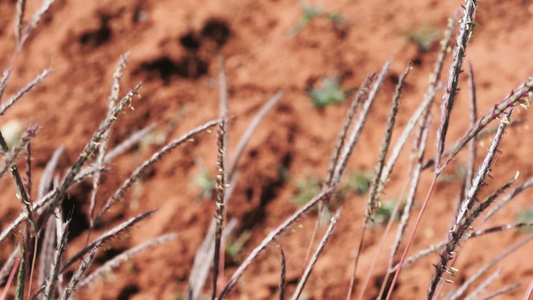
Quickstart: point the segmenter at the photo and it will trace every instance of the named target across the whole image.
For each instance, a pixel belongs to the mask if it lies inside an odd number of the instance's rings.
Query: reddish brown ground
[[[20,56],[7,92],[8,97],[45,68],[54,67],[52,75],[0,120],[1,125],[13,119],[42,126],[33,145],[36,182],[56,147],[64,145],[67,153],[60,166],[64,171],[73,162],[105,114],[112,73],[120,55],[128,50],[131,54],[123,84],[125,90],[143,79],[142,100],[117,123],[111,141],[115,145],[136,130],[158,121],[160,131],[180,110],[185,113],[170,137],[175,137],[218,115],[217,54],[222,53],[226,59],[232,120],[229,140],[231,153],[248,124],[264,102],[279,90],[284,92],[282,100],[267,116],[250,142],[238,167],[241,176],[228,209],[228,216],[240,221],[234,236],[247,232],[253,233],[241,251],[246,256],[266,235],[297,209],[291,198],[296,189],[291,182],[313,173],[322,176],[348,104],[318,110],[312,107],[306,89],[326,75],[339,74],[345,89],[357,87],[369,73],[378,71],[388,58],[394,59],[392,68],[349,165],[349,171],[371,171],[375,162],[395,80],[410,61],[416,62],[405,89],[398,124],[403,127],[410,114],[421,100],[437,49],[422,54],[408,39],[409,31],[428,25],[443,29],[447,19],[463,1],[340,1],[324,4],[324,10],[340,13],[349,23],[337,29],[325,18],[317,18],[295,36],[288,39],[287,33],[300,17],[299,1],[215,1],[112,1],[108,0],[76,1],[57,0],[46,18],[28,41]],[[211,201],[196,202],[199,190],[190,183],[197,170],[193,159],[198,156],[213,172],[216,151],[214,135],[201,134],[195,142],[178,149],[159,163],[122,205],[114,207],[99,232],[130,217],[150,209],[159,209],[157,214],[135,227],[129,236],[100,254],[95,266],[123,250],[165,233],[178,232],[180,237],[176,241],[141,254],[79,294],[79,299],[179,299],[185,289],[195,253],[206,232],[215,206]],[[467,54],[476,72],[480,113],[484,112],[533,73],[532,52],[533,4],[526,0],[499,1],[487,0],[480,3],[476,30]],[[344,203],[339,223],[305,290],[306,299],[343,299],[347,291],[355,246],[359,239],[365,196],[350,196]],[[487,192],[520,171],[520,182],[533,175],[532,138],[527,124],[507,131]],[[460,183],[439,183],[414,242],[411,253],[445,237]],[[275,297],[279,271],[279,252],[272,246],[246,272],[231,295],[231,299],[271,299]],[[460,269],[456,282],[461,282],[487,261],[524,236],[518,233],[506,232],[469,242],[464,247],[455,266]],[[294,289],[316,217],[307,217],[278,241],[287,254],[289,291]],[[495,268],[503,268],[501,276],[489,291],[521,281],[522,286],[502,299],[520,299],[533,275],[531,260],[532,245],[527,245]],[[423,299],[437,258],[435,254],[402,272],[394,299]],[[99,197],[103,202],[140,162],[160,146],[154,145],[130,151],[112,164]],[[14,48],[13,30],[15,1],[1,1],[0,6],[0,67],[7,67]],[[0,224],[3,229],[20,211],[11,179],[7,177],[1,180]],[[453,113],[449,141],[456,139],[466,130],[468,117],[467,92],[462,92]],[[358,273],[358,284],[366,274],[383,229],[372,229],[367,235]],[[529,204],[530,194],[519,197],[486,227],[513,221],[518,211]],[[386,190],[385,198],[391,199],[399,195],[404,182],[407,159],[405,154]],[[66,251],[71,256],[85,241],[83,214],[75,214],[73,243]],[[87,212],[90,182],[70,192],[76,211]],[[365,299],[377,294],[376,283],[383,274],[388,255],[383,252]],[[427,190],[431,173],[425,172],[419,192],[417,210]],[[280,167],[287,168],[291,179],[284,182],[278,171]],[[1,248],[2,262],[12,248],[5,243]],[[431,130],[429,152],[434,152],[435,130]],[[41,1],[28,1],[28,11],[32,13]],[[226,278],[235,270],[237,263],[229,261]],[[464,164],[464,155],[457,160]]]

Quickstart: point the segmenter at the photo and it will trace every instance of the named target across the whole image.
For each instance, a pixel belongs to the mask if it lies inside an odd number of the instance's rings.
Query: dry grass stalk
[[[149,133],[156,127],[156,124],[150,124],[150,125],[132,134],[129,138],[122,142],[114,148],[108,151],[105,156],[103,163],[106,164],[108,163],[135,145],[145,137]]]
[[[516,289],[522,284],[518,283],[516,284],[510,285],[494,292],[486,296],[479,298],[479,300],[488,300],[500,295]],[[526,300],[529,298],[527,297],[524,299]]]
[[[5,87],[9,78],[10,72],[12,72],[8,69],[6,70],[4,70],[2,78],[0,81],[0,100],[2,99],[5,89]]]
[[[27,263],[26,240],[22,240],[19,245],[20,249],[20,260],[18,273],[17,278],[17,284],[15,294],[15,299],[18,300],[22,300],[24,295],[25,280],[26,276]]]
[[[292,299],[295,300],[299,299],[307,281],[317,261],[332,233],[334,229],[340,215],[341,210],[339,209],[336,213],[332,218],[330,224],[328,228],[311,259],[304,272],[298,284],[295,292],[293,295]]]
[[[107,201],[95,218],[93,224],[95,225],[99,223],[101,219],[107,212],[111,206],[113,204],[122,198],[125,192],[130,188],[133,183],[139,179],[141,175],[145,172],[158,161],[172,150],[182,144],[192,139],[195,135],[216,125],[220,120],[212,120],[190,131],[179,138],[174,140],[152,155],[148,160],[144,161],[142,165],[137,168],[133,172]]]
[[[462,64],[465,53],[467,47],[473,31],[477,2],[476,0],[467,0],[464,6],[463,16],[460,22],[460,28],[453,54],[453,63],[449,70],[450,70],[447,84],[441,107],[441,118],[440,127],[437,133],[438,145],[437,143],[436,166],[439,166],[441,157],[444,151],[447,131],[449,123],[450,114],[458,91],[458,79],[461,72]],[[438,168],[434,169],[437,173]]]
[[[279,235],[288,230],[288,228],[314,207],[321,201],[325,201],[331,197],[334,191],[335,187],[332,187],[320,193],[286,220],[274,230],[270,232],[267,236],[248,256],[231,277],[227,284],[220,294],[218,299],[223,299],[232,289],[237,281],[248,267],[267,246],[279,236]]]
[[[97,253],[102,242],[102,240],[90,246],[90,251],[86,258],[81,260],[79,267],[71,279],[68,285],[64,291],[62,295],[61,300],[69,300],[73,299],[73,296],[76,290],[79,283],[82,279],[86,271],[92,262],[92,261]]]
[[[280,272],[279,291],[278,299],[280,300],[284,300],[285,298],[286,277],[286,261],[285,254],[282,248],[280,246],[280,251],[281,261],[280,263],[281,267]]]
[[[108,261],[103,265],[98,268],[93,272],[87,276],[78,284],[78,288],[82,288],[87,286],[98,277],[116,267],[120,264],[130,259],[135,255],[140,252],[157,245],[171,241],[177,238],[178,234],[172,233],[170,234],[164,235],[148,241],[142,244],[128,250],[116,256],[112,259]]]
[[[39,84],[52,72],[51,68],[45,70],[40,74],[32,81],[26,85],[26,86],[19,90],[16,94],[11,97],[4,103],[0,106],[0,116],[4,115],[7,110],[19,100],[27,93],[37,86]],[[4,76],[6,76],[6,73],[4,73]],[[4,78],[7,80],[7,77]]]
[[[23,29],[23,22],[25,10],[26,2],[26,0],[18,0],[17,3],[16,7],[15,28],[15,39],[17,44],[20,43],[21,33]]]
[[[517,243],[495,257],[490,261],[482,266],[478,271],[471,276],[455,291],[447,298],[451,300],[460,299],[471,285],[479,278],[489,269],[497,263],[517,250],[532,240],[533,240],[533,235],[531,235]]]
[[[495,272],[491,275],[483,282],[471,293],[465,298],[463,299],[468,300],[474,300],[479,299],[479,294],[486,290],[488,286],[494,282],[501,274],[502,268],[500,268]]]
[[[99,146],[99,144],[110,126],[116,121],[119,114],[123,111],[126,106],[130,106],[134,96],[139,96],[138,91],[142,85],[139,84],[129,92],[115,107],[112,111],[105,119],[94,134],[90,142],[87,144],[75,163],[70,169],[64,179],[61,185],[57,190],[57,192],[54,196],[50,205],[43,214],[43,223],[46,222],[54,210],[58,205],[60,200],[62,200],[67,190],[73,183],[76,177],[80,172],[82,167],[91,155],[92,156]]]
[[[435,267],[435,271],[428,290],[428,299],[432,299],[436,292],[439,285],[440,285],[445,273],[450,274],[453,278],[455,270],[447,267],[449,261],[450,261],[454,258],[456,253],[455,250],[464,237],[467,233],[475,219],[502,193],[507,189],[516,181],[516,179],[512,179],[494,192],[478,205],[471,210],[471,212],[460,220],[460,224],[456,224],[457,226],[450,231],[448,240],[443,250],[440,255],[439,262]]]
[[[336,164],[334,175],[330,187],[339,183],[343,173],[346,167],[348,160],[352,153],[358,140],[360,134],[365,124],[369,113],[373,103],[376,98],[377,94],[381,87],[390,68],[392,62],[390,60],[385,63],[374,84],[368,95],[368,98],[363,106],[363,110],[360,114],[357,122],[354,127],[344,148],[337,165]]]
[[[263,105],[261,109],[254,118],[243,134],[238,144],[231,164],[227,171],[228,177],[230,181],[234,175],[237,167],[237,165],[246,145],[247,145],[251,137],[255,131],[257,127],[264,117],[271,109],[281,98],[284,94],[282,92],[278,92],[273,96]]]
[[[122,55],[119,63],[115,69],[113,76],[113,81],[109,98],[108,115],[112,112],[118,100],[120,92],[120,80],[126,67],[127,57],[128,59],[128,53]],[[99,188],[101,173],[100,171],[95,171],[93,178],[93,186],[90,198],[89,219],[91,229],[93,225],[93,220],[95,207],[97,199],[97,195]],[[100,143],[98,150],[97,158],[94,166],[98,169],[104,168],[104,162],[106,154],[108,141],[111,129],[111,127],[109,127],[104,134]]]
[[[381,205],[379,202],[379,197],[387,178],[382,178],[383,170],[392,135],[392,131],[394,127],[402,89],[406,78],[411,69],[410,65],[402,74],[399,79],[395,92],[393,96],[392,103],[379,155],[374,177],[368,197],[366,208],[365,217],[363,221],[361,234],[356,255],[354,259],[354,264],[353,271],[347,296],[347,299],[350,299],[352,292],[355,280],[359,257],[361,252],[364,240],[364,236],[369,223],[371,220],[376,208]],[[363,283],[363,288],[360,293],[364,293],[365,286]],[[371,266],[370,272],[373,271]]]
[[[119,235],[120,233],[153,214],[157,211],[156,210],[152,210],[141,214],[135,217],[130,218],[130,219],[107,231],[88,245],[74,255],[63,263],[61,267],[61,273],[65,271],[68,267],[81,258],[88,252],[90,251],[98,245],[105,243],[111,239]]]
[[[218,127],[217,142],[218,153],[217,162],[217,172],[216,187],[217,193],[215,217],[216,221],[215,239],[213,275],[212,300],[216,299],[217,283],[219,272],[219,265],[221,253],[222,233],[224,221],[224,210],[225,206],[224,199],[226,180],[226,176],[224,160],[226,148],[225,140],[226,142],[225,124],[226,122],[223,118],[219,123]]]
[[[419,183],[420,175],[422,168],[422,163],[424,158],[429,127],[431,120],[428,114],[426,122],[420,128],[415,141],[415,146],[413,150],[413,159],[416,163],[412,174],[409,180],[411,184],[407,199],[401,217],[395,240],[391,248],[386,275],[383,281],[378,298],[381,298],[385,292],[387,282],[391,274],[395,271],[392,267],[394,257],[398,250],[402,238],[405,232],[410,215],[414,202]],[[395,217],[396,213],[392,213],[391,219]],[[392,225],[392,220],[390,220],[388,225]]]
[[[68,220],[63,226],[62,230],[62,235],[58,237],[59,245],[55,252],[52,262],[50,273],[45,285],[44,297],[48,300],[55,299],[57,278],[58,278],[60,271],[61,262],[62,256],[66,248],[67,243],[68,227],[70,222]]]
[[[481,223],[482,224],[486,222],[489,219],[519,194],[523,191],[532,186],[533,186],[533,177],[531,177],[518,187],[504,197],[503,196],[502,200],[491,209],[484,218]]]
[[[456,217],[456,220],[452,230],[456,229],[477,200],[478,194],[490,170],[494,161],[494,158],[497,152],[497,147],[498,147],[504,132],[506,126],[506,122],[502,121],[495,136],[494,135],[493,141],[487,152],[487,153],[477,174],[472,183],[469,191],[465,198],[460,205],[460,207]],[[505,117],[507,120],[511,116],[512,110],[509,110]]]
[[[343,125],[336,142],[330,161],[326,175],[324,179],[322,188],[324,189],[331,186],[333,181],[341,152],[345,148],[346,136],[351,125],[356,112],[367,93],[370,85],[375,80],[375,74],[372,74],[366,78],[364,82],[359,88],[351,104],[344,121]],[[309,257],[317,235],[321,220],[325,212],[326,207],[326,203],[319,203],[319,214],[315,223],[315,227],[310,240],[304,260],[304,263],[307,263]]]
[[[465,182],[464,193],[466,194],[471,187],[473,178],[474,177],[476,156],[477,150],[477,135],[468,143],[468,150],[469,154],[466,169]],[[477,120],[477,101],[475,81],[474,73],[471,62],[469,60],[468,65],[468,81],[470,93],[469,97],[470,101],[470,127],[474,127]]]

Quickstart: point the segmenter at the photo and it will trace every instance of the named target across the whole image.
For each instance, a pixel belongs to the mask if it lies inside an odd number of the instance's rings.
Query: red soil
[[[5,95],[12,95],[44,68],[54,67],[53,74],[0,119],[0,126],[12,120],[42,125],[33,144],[35,183],[56,147],[66,146],[66,156],[59,165],[64,171],[76,158],[105,114],[112,75],[121,53],[131,52],[122,86],[124,91],[143,80],[142,100],[134,103],[135,109],[120,117],[110,141],[114,146],[135,131],[157,121],[160,132],[179,111],[184,113],[170,139],[218,116],[217,53],[225,55],[230,103],[229,153],[233,153],[240,137],[264,102],[280,90],[285,95],[264,120],[250,142],[237,168],[241,175],[228,208],[228,216],[240,221],[232,239],[245,232],[252,232],[242,251],[242,259],[272,230],[296,210],[293,181],[311,174],[323,175],[349,103],[315,110],[306,90],[323,77],[337,73],[345,89],[356,88],[370,72],[378,72],[387,58],[395,60],[348,167],[349,171],[373,171],[395,80],[411,60],[415,63],[404,92],[393,142],[422,98],[436,54],[436,44],[425,53],[407,39],[411,31],[428,25],[442,30],[461,1],[337,1],[323,5],[325,11],[338,12],[349,22],[338,28],[325,18],[316,18],[291,39],[286,35],[300,18],[301,10],[297,1],[193,1],[112,1],[108,0],[78,1],[57,0],[40,26],[34,31],[21,53]],[[158,208],[159,212],[134,228],[126,238],[116,241],[98,255],[94,268],[117,253],[165,233],[178,232],[178,240],[143,252],[79,293],[79,299],[179,299],[186,288],[194,256],[215,211],[213,201],[195,202],[200,191],[190,183],[198,170],[193,159],[199,156],[213,174],[216,151],[214,135],[203,133],[194,142],[180,148],[158,163],[121,205],[114,205],[97,234],[139,213]],[[533,64],[530,59],[533,22],[533,5],[528,1],[485,1],[480,4],[476,30],[467,53],[476,73],[480,115],[533,74]],[[345,299],[355,250],[360,234],[366,196],[351,196],[344,201],[342,214],[331,239],[318,262],[304,292],[308,299]],[[486,194],[520,170],[520,182],[533,175],[531,121],[507,131]],[[461,183],[439,183],[410,250],[411,254],[445,238]],[[274,245],[249,267],[231,294],[231,299],[271,299],[276,297],[279,272],[279,253]],[[517,232],[506,232],[471,240],[463,248],[455,265],[460,271],[455,281],[461,283],[494,256],[526,236]],[[287,253],[288,291],[295,289],[316,216],[308,216],[277,241]],[[530,243],[497,265],[503,275],[487,290],[491,291],[520,281],[523,285],[500,299],[520,299],[533,275],[530,254],[533,249]],[[402,271],[393,299],[423,299],[438,255],[434,254]],[[132,171],[159,146],[151,145],[134,149],[112,163],[99,195],[100,202],[107,198]],[[72,255],[86,242],[85,221],[88,206],[90,182],[69,191],[75,209],[74,235],[66,256]],[[13,23],[16,1],[1,1],[0,6],[0,66],[7,67],[14,49]],[[0,181],[0,228],[4,228],[20,211],[11,178],[7,176]],[[468,127],[468,96],[465,80],[453,114],[448,144],[458,138]],[[357,274],[356,293],[367,272],[383,232],[380,228],[368,231]],[[532,202],[526,193],[518,197],[485,227],[512,222],[518,212]],[[398,197],[404,184],[408,155],[404,153],[384,194],[385,200]],[[388,259],[388,247],[379,261],[365,298],[375,297]],[[416,206],[417,212],[431,180],[431,172],[424,172]],[[225,275],[228,279],[239,264],[229,258]],[[4,243],[0,255],[3,262],[13,247]],[[434,153],[435,132],[432,128],[427,148]],[[291,180],[284,181],[278,169],[287,168]],[[33,12],[41,1],[28,1],[28,12]],[[465,163],[466,155],[459,156],[456,163]],[[486,146],[479,148],[479,157],[483,157]],[[453,175],[454,165],[446,172]],[[527,117],[526,111],[516,115]],[[446,285],[444,295],[452,286]]]

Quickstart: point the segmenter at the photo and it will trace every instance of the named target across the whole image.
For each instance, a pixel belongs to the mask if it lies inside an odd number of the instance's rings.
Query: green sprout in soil
[[[516,221],[519,223],[525,223],[532,222],[533,220],[533,206],[529,206],[518,213],[516,217]],[[533,231],[533,227],[525,227],[521,229],[522,234],[523,233],[532,233]]]
[[[199,196],[197,197],[197,201],[212,199],[214,188],[215,190],[216,183],[215,179],[214,179],[205,165],[199,157],[195,157],[195,163],[197,168],[197,172],[195,176],[191,180],[191,184],[195,186],[200,188],[201,192]]]
[[[421,52],[426,52],[430,50],[435,43],[440,39],[441,35],[440,31],[428,25],[424,25],[414,29],[408,32],[408,38],[409,42],[416,44]]]
[[[288,37],[292,37],[296,35],[315,18],[322,17],[327,18],[333,25],[337,26],[341,26],[347,23],[344,17],[338,13],[325,12],[323,9],[316,5],[306,4],[308,3],[301,3],[301,17],[294,26],[290,29],[288,33]]]
[[[380,206],[376,209],[372,217],[373,222],[369,223],[375,227],[380,228],[386,225],[390,220],[395,207],[396,201],[401,201],[399,210],[402,211],[405,204],[405,200],[401,199],[395,199],[391,201],[382,201]],[[400,220],[400,216],[401,215],[397,214],[394,220],[396,222]]]
[[[348,191],[352,191],[356,193],[357,194],[361,195],[365,194],[369,190],[372,178],[372,173],[366,172],[354,172],[349,175],[348,180],[345,185],[345,187]]]
[[[324,78],[321,82],[321,86],[317,88],[311,88],[310,95],[314,106],[318,108],[333,104],[339,104],[344,102],[346,98],[346,92],[340,87],[339,79],[335,76]]]
[[[300,207],[305,205],[307,203],[314,197],[321,192],[321,187],[322,181],[315,175],[310,175],[303,179],[298,179],[295,183],[297,190],[293,198],[294,202]]]

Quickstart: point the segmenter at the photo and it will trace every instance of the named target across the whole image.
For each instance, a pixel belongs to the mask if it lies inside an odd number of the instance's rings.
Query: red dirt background
[[[393,142],[422,98],[436,54],[437,43],[427,52],[421,52],[408,38],[410,32],[427,25],[444,30],[447,20],[463,1],[333,1],[322,4],[324,11],[340,13],[348,23],[338,28],[325,18],[316,18],[291,39],[287,34],[302,16],[298,1],[187,0],[177,1],[113,1],[109,0],[75,1],[57,0],[23,48],[5,94],[9,97],[47,67],[53,67],[53,74],[0,119],[0,126],[12,120],[43,126],[33,144],[35,183],[55,149],[63,144],[67,151],[59,166],[64,171],[76,158],[107,111],[107,99],[114,69],[122,53],[131,52],[122,85],[124,92],[142,79],[142,100],[134,102],[135,109],[122,116],[114,128],[110,145],[115,145],[137,130],[157,121],[159,133],[180,111],[184,113],[168,140],[218,116],[218,54],[224,55],[229,88],[231,122],[229,134],[229,158],[243,132],[264,103],[279,90],[284,96],[263,121],[249,143],[237,168],[241,175],[228,208],[228,216],[240,221],[232,239],[247,231],[252,233],[242,249],[241,260],[273,229],[298,208],[292,200],[296,188],[292,182],[312,174],[323,176],[338,132],[349,103],[318,109],[313,108],[307,90],[325,76],[338,74],[344,89],[355,89],[369,73],[379,71],[385,61],[392,58],[394,62],[348,167],[349,172],[373,170],[395,82],[410,60],[415,63],[404,92]],[[199,157],[214,175],[216,150],[214,134],[203,133],[194,142],[175,150],[152,170],[123,202],[112,209],[97,233],[150,209],[159,209],[158,213],[133,228],[127,237],[113,243],[99,254],[93,268],[120,252],[164,233],[178,232],[178,240],[142,253],[79,293],[78,299],[183,299],[194,256],[214,213],[213,201],[195,201],[201,191],[190,182],[198,171],[193,158]],[[476,29],[467,55],[476,73],[480,116],[533,73],[531,58],[533,29],[533,2],[525,0],[500,1],[486,0],[480,3]],[[360,232],[366,197],[352,195],[344,201],[341,218],[304,291],[305,299],[344,299],[349,284],[352,262]],[[507,130],[486,194],[520,170],[519,183],[533,175],[531,121]],[[411,254],[445,238],[454,204],[459,193],[461,182],[439,183],[411,249]],[[271,299],[276,297],[279,272],[279,251],[274,245],[249,267],[229,298],[234,299]],[[517,232],[505,232],[470,241],[462,249],[455,266],[460,270],[456,282],[461,283],[492,257],[526,236]],[[287,253],[288,291],[295,289],[316,216],[308,216],[277,241]],[[523,286],[498,299],[520,299],[533,275],[530,261],[532,246],[528,244],[494,268],[502,268],[502,276],[487,290],[491,291],[520,281]],[[438,255],[434,254],[402,272],[393,299],[423,299]],[[153,145],[135,148],[112,163],[98,197],[104,201],[139,164],[161,146]],[[71,190],[68,211],[74,209],[73,241],[67,250],[68,257],[84,245],[90,182]],[[16,1],[1,1],[0,6],[0,67],[8,67],[15,46],[13,28]],[[0,225],[2,229],[21,211],[11,179],[8,175],[0,181]],[[468,127],[468,105],[465,80],[453,114],[448,143],[458,138]],[[384,230],[378,228],[368,232],[358,270],[357,293]],[[519,211],[531,204],[531,193],[523,193],[484,227],[512,222]],[[405,178],[408,154],[404,153],[386,190],[385,200],[399,196]],[[375,297],[388,259],[388,250],[384,250],[366,294],[368,299]],[[432,175],[424,172],[415,208],[417,212]],[[3,262],[14,245],[3,244],[0,253]],[[239,265],[229,258],[226,280]],[[40,1],[28,1],[28,16],[40,5]],[[427,145],[431,155],[435,149],[435,129]],[[287,168],[291,180],[285,181],[278,169]],[[478,149],[481,158],[487,144]],[[529,117],[524,110],[516,116]],[[456,162],[466,162],[463,154]],[[454,165],[447,172],[453,175]]]

